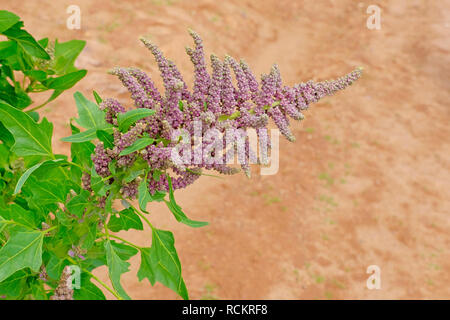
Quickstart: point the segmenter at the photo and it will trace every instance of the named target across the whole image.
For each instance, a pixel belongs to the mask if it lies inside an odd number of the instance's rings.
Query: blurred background
[[[280,138],[280,171],[274,176],[260,176],[258,168],[254,168],[251,180],[241,174],[223,179],[204,177],[186,190],[177,191],[177,201],[190,218],[210,222],[208,227],[193,229],[176,222],[165,206],[150,204],[151,219],[158,228],[173,230],[186,284],[192,299],[365,299],[450,298],[450,106],[450,1],[400,0],[390,1],[320,0],[239,0],[223,1],[201,0],[132,0],[126,1],[50,0],[0,0],[0,8],[16,12],[25,22],[25,27],[37,38],[48,36],[61,40],[82,39],[88,42],[77,62],[77,67],[88,69],[88,74],[80,83],[43,109],[43,114],[56,124],[54,144],[56,152],[69,154],[69,145],[58,139],[70,135],[69,119],[77,115],[72,93],[78,90],[91,97],[93,88],[104,98],[115,97],[128,106],[132,105],[129,95],[118,79],[106,73],[114,66],[134,66],[144,69],[162,87],[156,65],[151,55],[138,40],[142,34],[155,42],[178,66],[189,85],[193,83],[193,68],[183,47],[193,45],[186,28],[195,29],[203,38],[206,53],[245,59],[257,75],[269,72],[272,63],[278,63],[285,85],[291,85],[309,80],[326,80],[342,76],[358,66],[364,67],[364,76],[348,89],[311,106],[304,121],[291,123],[298,142],[292,143]],[[177,299],[176,294],[159,284],[152,288],[146,280],[139,284],[136,274],[140,257],[134,256],[131,271],[121,278],[125,288],[133,299]],[[369,265],[378,265],[381,271],[381,290],[369,290],[366,286]],[[69,30],[66,26],[69,5],[77,5],[81,10],[81,30]],[[371,14],[366,11],[371,4],[381,8],[381,29],[368,29],[367,21]],[[121,236],[142,245],[151,242],[150,231],[143,233],[125,233]],[[105,280],[103,268],[95,273]]]

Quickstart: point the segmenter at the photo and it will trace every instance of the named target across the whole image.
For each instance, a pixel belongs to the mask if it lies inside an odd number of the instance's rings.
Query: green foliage
[[[158,281],[187,300],[188,295],[172,233],[155,228],[145,215],[149,202],[164,201],[177,220],[192,227],[200,227],[208,223],[190,220],[175,201],[171,181],[168,199],[165,191],[148,192],[148,177],[158,181],[165,171],[151,168],[145,160],[136,160],[131,167],[124,168],[113,162],[108,167],[111,174],[107,177],[98,175],[91,158],[97,142],[101,141],[108,149],[114,145],[113,126],[105,121],[105,113],[99,108],[102,98],[93,90],[94,103],[79,92],[73,94],[79,117],[70,125],[72,135],[61,140],[71,143],[69,156],[53,154],[52,143],[53,126],[46,118],[42,118],[35,112],[86,76],[86,70],[78,70],[73,64],[85,45],[85,41],[71,40],[66,42],[50,41],[46,38],[37,41],[25,29],[18,16],[8,11],[0,11],[0,33],[8,39],[0,42],[0,299],[49,299],[55,294],[66,266],[75,265],[81,269],[80,288],[74,290],[74,299],[99,300],[105,299],[104,290],[109,291],[118,299],[131,299],[121,284],[122,275],[129,271],[131,258],[140,252],[141,264],[137,275],[140,280],[147,278],[153,286]],[[147,109],[135,109],[118,115],[117,128],[124,133],[139,120],[153,115],[156,111]],[[152,231],[152,246],[143,248],[117,236],[116,232],[143,230],[146,223]],[[131,155],[153,144],[165,142],[163,138],[153,139],[143,133],[133,144],[121,151],[121,156]],[[128,184],[137,186],[138,209],[128,202],[123,190]],[[43,105],[33,106],[30,94],[43,92],[48,90],[54,91]],[[104,283],[93,275],[92,270],[105,265],[113,287]],[[120,199],[124,208],[117,208]]]
[[[149,109],[140,108],[138,109],[133,109],[125,113],[121,113],[119,114],[117,119],[119,128],[119,130],[123,132],[125,131],[133,124],[137,121],[146,117],[153,115],[156,111]]]
[[[105,244],[106,256],[109,274],[110,274],[110,278],[114,288],[122,299],[131,299],[124,290],[120,282],[120,278],[122,274],[128,272],[130,264],[127,262],[121,259],[116,250],[117,250],[111,243],[110,241],[106,241]]]
[[[128,208],[123,210],[116,214],[112,214],[108,223],[108,229],[114,232],[118,232],[123,230],[127,231],[130,229],[143,230],[143,225],[140,217],[135,213],[133,209]]]
[[[152,285],[157,281],[178,293],[183,299],[189,299],[187,290],[181,274],[181,265],[176,251],[174,245],[174,238],[172,232],[152,228],[152,248],[141,248],[141,265],[138,273],[138,277],[140,281],[146,277]]]
[[[37,272],[42,264],[42,248],[44,233],[39,231],[28,231],[24,232],[18,232],[13,234],[5,245],[0,250],[0,283],[18,270],[28,267],[33,271]]]
[[[18,16],[8,11],[0,10],[0,34],[6,37],[7,41],[0,41],[0,99],[18,109],[25,109],[34,102],[28,94],[54,90],[46,102],[30,110],[36,110],[44,106],[65,91],[73,86],[86,75],[87,70],[79,70],[74,67],[74,61],[85,46],[85,42],[80,40],[73,40],[61,43],[56,40],[52,42],[45,38],[38,41],[28,32],[24,29],[24,25]],[[20,77],[17,72],[21,72]]]
[[[75,120],[80,126],[86,129],[93,129],[100,130],[105,128],[109,126],[105,121],[103,112],[98,108],[97,104],[92,102],[85,97],[80,92],[76,92],[74,95],[75,100],[78,111],[79,118]]]
[[[51,139],[53,127],[45,118],[39,125],[29,116],[25,113],[5,103],[0,103],[0,112],[1,120],[6,129],[14,136],[15,143],[10,150],[19,156],[29,156],[34,155],[47,157],[51,157],[52,153],[51,144]]]
[[[120,153],[121,156],[130,154],[134,152],[142,149],[148,146],[149,145],[153,144],[155,140],[151,138],[145,137],[138,139],[130,146],[126,148],[122,151]]]
[[[145,175],[145,178],[141,181],[139,185],[138,190],[139,207],[142,211],[147,213],[146,209],[147,205],[147,203],[151,201],[152,199],[149,190],[148,191],[147,175]]]
[[[184,213],[181,208],[175,201],[172,185],[171,179],[169,175],[167,175],[167,177],[169,184],[169,201],[165,200],[166,205],[167,205],[170,210],[174,215],[177,221],[178,221],[187,225],[195,228],[204,226],[208,225],[208,222],[195,221],[188,218]]]
[[[3,10],[0,10],[0,33],[2,33],[7,30],[18,22],[19,22],[20,18],[20,17],[11,12]]]

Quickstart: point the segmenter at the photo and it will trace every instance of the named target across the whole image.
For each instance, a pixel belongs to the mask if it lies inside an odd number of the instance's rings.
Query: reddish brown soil
[[[174,231],[186,283],[193,299],[209,298],[254,299],[363,299],[450,298],[449,216],[450,212],[450,54],[450,2],[446,0],[431,2],[423,0],[395,1],[376,1],[382,8],[382,30],[368,30],[366,8],[373,2],[348,0],[332,1],[247,0],[217,1],[90,1],[86,0],[32,1],[2,1],[2,9],[13,10],[24,19],[27,29],[37,36],[54,36],[63,41],[76,38],[88,40],[77,66],[90,70],[87,77],[44,110],[44,114],[55,123],[55,148],[62,153],[68,153],[68,145],[58,140],[70,134],[67,123],[77,113],[71,93],[77,90],[89,95],[94,88],[104,97],[113,96],[130,105],[129,95],[116,79],[105,72],[113,66],[139,66],[157,78],[157,69],[150,54],[138,41],[138,36],[146,35],[156,42],[179,66],[188,81],[192,84],[192,67],[183,47],[192,43],[185,29],[191,27],[202,35],[207,53],[227,54],[246,59],[257,74],[267,72],[274,61],[279,64],[284,80],[289,85],[311,79],[323,80],[340,76],[361,65],[365,70],[363,78],[350,88],[313,106],[302,123],[292,124],[298,141],[292,144],[282,139],[280,146],[280,170],[275,176],[259,176],[256,167],[251,181],[241,175],[221,180],[204,176],[189,189],[177,192],[177,200],[191,218],[210,221],[210,226],[195,230],[176,223],[166,207],[151,204],[151,219],[158,227]],[[123,277],[124,286],[134,299],[174,299],[177,295],[160,285],[151,288],[147,281],[140,283],[136,279],[139,257],[132,259],[132,270]],[[79,4],[82,12],[82,29],[75,32],[65,28],[66,8],[71,4]],[[368,265],[378,265],[381,269],[382,289],[368,291],[366,284]],[[144,234],[122,233],[123,237],[148,245],[151,240],[149,231]],[[97,272],[104,279],[104,270]]]

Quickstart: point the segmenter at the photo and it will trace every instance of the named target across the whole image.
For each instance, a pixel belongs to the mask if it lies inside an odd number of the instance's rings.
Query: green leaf
[[[33,300],[47,300],[50,298],[49,297],[46,292],[44,286],[42,282],[37,280],[38,279],[34,279],[34,282],[33,279],[29,285],[30,286],[31,286]]]
[[[5,169],[9,168],[10,163],[9,158],[9,153],[10,153],[9,149],[4,143],[0,143],[0,169]],[[0,182],[0,190],[2,189],[2,183]],[[2,181],[1,179],[0,177],[0,181],[1,181]],[[1,177],[1,173],[0,175]]]
[[[127,171],[125,176],[123,180],[124,183],[128,183],[134,180],[139,176],[144,174],[144,169],[140,169],[142,170],[133,170],[135,171],[129,170]]]
[[[93,140],[94,139],[97,137],[96,132],[98,130],[94,129],[90,129],[85,131],[77,133],[67,137],[62,138],[61,141],[75,143],[79,143]]]
[[[111,244],[112,244],[119,258],[125,261],[129,260],[132,257],[138,253],[137,249],[129,245],[123,243],[119,243],[113,240],[111,240]]]
[[[20,23],[16,23],[15,25],[7,30],[2,32],[6,36],[11,40],[15,40],[18,44],[23,50],[25,52],[30,55],[38,58],[43,59],[49,60],[51,58],[45,50],[33,37],[33,36],[23,29],[20,29]]]
[[[39,178],[39,179],[34,176],[30,176],[26,185],[27,190],[31,195],[34,200],[41,205],[52,204],[59,202],[64,204],[67,194],[67,190],[70,185],[64,183],[59,180],[53,179],[51,175],[47,178]]]
[[[182,277],[181,266],[174,244],[174,238],[172,232],[152,228],[152,244],[151,248],[141,248],[141,265],[137,275],[140,281],[145,278],[147,278],[153,286],[157,280],[167,287],[171,289],[181,296],[185,300],[189,299],[186,286]]]
[[[24,268],[29,267],[32,271],[37,272],[42,264],[42,248],[44,233],[39,231],[32,231],[28,232],[20,232],[12,235],[8,242],[0,249],[0,282],[7,278],[15,272]]]
[[[39,220],[37,216],[36,212],[27,210],[15,203],[12,203],[5,208],[8,212],[8,216],[9,221],[11,221],[16,222],[33,229],[38,227],[39,225]],[[8,220],[4,220],[3,223],[0,222],[0,227],[1,229],[1,225],[3,224]],[[3,212],[4,216],[6,212]]]
[[[170,210],[174,215],[177,221],[185,224],[192,227],[196,228],[208,225],[209,223],[207,222],[197,221],[189,219],[184,213],[181,208],[175,201],[172,185],[171,179],[169,175],[167,175],[168,182],[169,186],[169,200],[171,201],[165,201],[166,204]]]
[[[7,66],[9,67],[13,67],[13,61],[18,59],[17,55],[18,51],[17,44],[15,41],[10,40],[8,41],[1,41],[0,44],[0,57],[2,57],[2,60],[6,60],[6,64],[7,63],[12,66]]]
[[[43,164],[41,163],[39,163],[30,168],[26,171],[24,173],[19,179],[16,185],[13,195],[19,193],[23,185],[30,175]]]
[[[139,206],[142,211],[147,213],[146,209],[147,203],[151,201],[151,197],[150,193],[148,189],[147,178],[147,174],[145,177],[140,183],[138,187],[138,194]]]
[[[38,42],[43,48],[47,48],[49,41],[48,37],[38,40]]]
[[[93,90],[93,94],[97,104],[100,105],[101,102],[102,104],[102,99],[99,95],[95,90]]]
[[[9,148],[13,146],[14,144],[14,138],[10,132],[6,129],[4,125],[0,121],[0,139],[3,143],[5,145]]]
[[[76,59],[86,45],[86,41],[80,40],[72,40],[65,42],[60,42],[56,40],[55,43],[55,47],[54,68],[57,74],[63,74],[70,73],[76,70],[74,63]]]
[[[84,141],[86,142],[76,143],[72,143],[71,146],[71,156],[72,162],[76,163],[89,168],[92,166],[91,154],[94,152],[95,146],[94,144],[88,141]],[[71,124],[72,133],[74,134],[79,133],[79,129],[75,127]]]
[[[4,10],[0,10],[0,33],[2,33],[11,27],[15,24],[20,20],[20,17],[11,12]]]
[[[134,152],[142,149],[153,143],[155,140],[151,138],[145,137],[138,139],[130,146],[121,151],[122,152],[118,155],[122,156],[130,154]]]
[[[98,224],[98,223],[99,222],[95,221],[89,226],[88,231],[88,232],[85,236],[82,243],[81,248],[84,249],[89,250],[94,245],[97,238]]]
[[[80,285],[80,289],[78,289],[74,290],[74,299],[77,300],[106,300],[106,298],[103,293],[96,285],[91,282],[91,278],[88,274],[84,273],[81,274]]]
[[[0,283],[0,296],[5,295],[7,299],[17,299],[21,294],[23,290],[27,287],[26,283],[30,273],[25,272],[24,269],[16,272],[12,275]]]
[[[39,113],[35,111],[27,111],[26,113],[36,122],[40,121],[39,120]]]
[[[118,124],[119,130],[123,132],[127,130],[133,124],[137,121],[146,117],[153,115],[155,112],[154,110],[142,108],[137,108],[139,109],[133,109],[124,113],[119,113],[117,117]]]
[[[86,209],[90,204],[90,202],[87,196],[88,196],[88,191],[82,190],[85,191],[80,194],[75,196],[68,202],[66,206],[70,213],[75,215],[80,218],[82,217]]]
[[[97,130],[95,129],[88,129],[88,130],[75,134],[71,136],[62,138],[61,141],[75,143],[79,143],[93,140],[97,138]],[[113,129],[112,127],[110,128],[105,128],[102,130],[108,133],[113,133]]]
[[[160,180],[160,177],[162,173],[162,171],[158,170],[154,170],[153,173],[153,180],[158,181]]]
[[[104,185],[104,183],[101,176],[98,175],[94,167],[92,167],[91,170],[91,189],[96,193],[97,193],[101,190]]]
[[[109,229],[114,232],[118,232],[122,230],[136,229],[137,230],[143,230],[143,225],[141,220],[139,216],[135,213],[133,209],[129,208],[123,210],[116,214],[111,215],[108,225]]]
[[[24,71],[24,74],[36,80],[41,82],[45,80],[47,77],[47,73],[41,70],[26,70],[28,71]]]
[[[105,147],[110,149],[114,147],[114,139],[112,134],[107,132],[104,130],[97,130],[96,132],[96,136],[97,136],[99,140],[103,142]]]
[[[14,89],[15,96],[16,100],[16,104],[14,106],[18,109],[23,109],[30,105],[32,102],[31,98],[28,95],[23,89],[18,86],[17,85]]]
[[[49,276],[53,279],[55,280],[59,280],[63,271],[64,267],[70,264],[68,260],[59,258],[59,257],[54,254],[54,253],[50,252],[50,258],[47,264],[46,265],[46,271]]]
[[[37,164],[25,171],[19,179],[16,185],[13,195],[15,195],[20,192],[21,188],[32,173],[43,165],[46,164],[56,163],[62,161],[62,159],[59,159],[55,160],[48,160]]]
[[[49,157],[53,156],[51,145],[52,125],[46,120],[41,122],[41,124],[36,123],[32,118],[25,113],[7,104],[0,102],[0,118],[3,124],[13,136],[15,140],[15,143],[11,150],[19,156],[39,155]]]
[[[140,249],[141,257],[141,262],[140,267],[137,274],[139,281],[141,281],[146,278],[147,278],[152,285],[154,285],[156,281],[156,278],[154,270],[154,265],[157,265],[156,264],[152,259],[152,249],[150,248],[142,248]]]
[[[122,260],[118,255],[114,247],[110,241],[106,241],[104,245],[105,246],[107,263],[109,274],[110,279],[112,284],[114,288],[123,299],[129,300],[130,298],[125,291],[122,286],[120,282],[121,275],[129,271],[130,264],[127,262]]]
[[[164,200],[166,193],[165,191],[155,191],[154,194],[149,195],[151,196],[151,201],[161,202],[164,201]]]
[[[45,79],[47,80],[42,81],[42,84],[46,87],[50,89],[61,90],[66,90],[72,87],[87,74],[87,70],[82,69],[84,70],[80,70],[63,75],[59,77],[51,78]]]
[[[239,117],[240,115],[240,111],[237,111],[232,114],[230,115],[221,115],[218,117],[218,121],[233,120]]]
[[[80,126],[86,129],[103,129],[109,126],[106,122],[104,113],[100,110],[98,106],[93,102],[84,97],[82,93],[76,92],[74,95],[78,112],[79,118],[75,120]]]

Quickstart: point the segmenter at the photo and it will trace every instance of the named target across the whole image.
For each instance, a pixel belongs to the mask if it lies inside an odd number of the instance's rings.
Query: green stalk
[[[124,300],[120,296],[115,290],[111,288],[101,280],[89,271],[83,268],[81,268],[82,271],[88,274],[94,279],[102,286],[106,289],[112,294],[119,300]],[[77,264],[72,258],[68,257],[68,259],[72,264],[77,265]]]
[[[110,234],[108,235],[104,234],[100,234],[100,235],[105,236],[110,238],[114,238],[123,242],[139,250],[143,248],[139,246],[118,236]]]
[[[130,207],[145,221],[152,230],[154,229],[153,225],[150,222],[140,211],[130,204]]]

